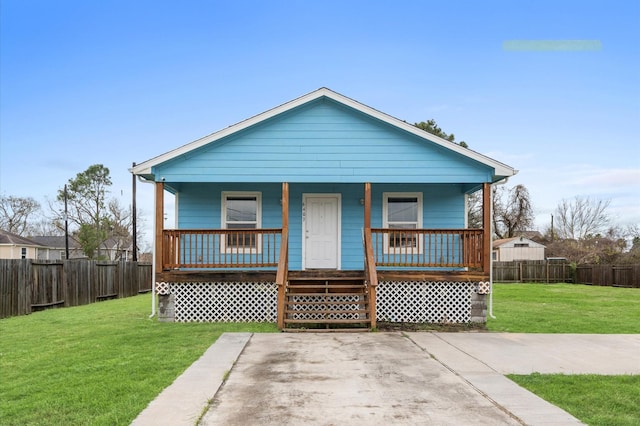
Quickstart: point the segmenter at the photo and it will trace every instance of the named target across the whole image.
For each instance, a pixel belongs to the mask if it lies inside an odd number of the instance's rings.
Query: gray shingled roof
[[[32,240],[44,246],[51,248],[65,248],[65,236],[34,236],[29,238],[33,239]],[[69,240],[69,248],[81,248],[80,244],[74,239],[70,237]]]
[[[2,230],[0,230],[0,244],[11,245],[34,246],[42,246],[42,244],[30,239]]]

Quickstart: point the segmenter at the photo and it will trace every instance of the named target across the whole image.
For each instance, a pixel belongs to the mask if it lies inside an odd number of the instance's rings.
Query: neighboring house
[[[2,230],[0,230],[0,259],[37,259],[37,251],[43,247],[36,241]]]
[[[114,261],[119,260],[128,261],[132,259],[133,246],[131,238],[125,240],[117,238],[109,238],[101,244],[100,249],[101,255],[105,257],[109,260]]]
[[[42,260],[64,260],[66,257],[66,244],[64,236],[34,236],[30,238],[39,243],[42,247],[37,249],[37,259]],[[70,236],[68,240],[69,248],[69,259],[86,258],[80,245],[81,244]]]
[[[544,236],[538,231],[520,231],[518,234],[519,237],[522,237],[527,238],[534,241],[539,242],[544,240]]]
[[[476,152],[440,138],[324,87],[263,113],[132,167],[132,173],[155,184],[155,277],[160,319],[180,321],[277,321],[279,327],[348,326],[376,327],[376,320],[400,322],[485,322],[487,294],[490,290],[491,231],[490,226],[491,185],[517,173],[513,168]],[[483,191],[483,229],[466,228],[466,196],[478,190]],[[177,229],[162,229],[165,190],[175,195]]]
[[[65,240],[65,236],[35,236],[30,238],[41,245],[37,250],[37,259],[44,260],[58,260],[65,259],[66,251]],[[100,252],[101,258],[111,261],[123,260],[127,261],[132,259],[132,241],[122,241],[121,239],[109,238],[102,243],[100,247]],[[69,248],[69,258],[74,259],[87,258],[83,251],[80,243],[70,235],[68,240]]]
[[[545,246],[523,236],[522,236],[505,239],[495,240],[493,243],[493,260],[498,261],[538,260],[545,260]]]

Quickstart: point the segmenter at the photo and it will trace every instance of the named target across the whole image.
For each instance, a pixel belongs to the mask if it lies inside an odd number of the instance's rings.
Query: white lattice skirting
[[[464,282],[415,282],[411,281],[393,282],[380,282],[377,288],[377,321],[416,323],[468,323],[471,319],[472,295],[478,292],[478,283]]]
[[[277,317],[277,285],[273,283],[254,283],[236,282],[224,283],[217,282],[213,283],[170,283],[170,291],[175,297],[175,322],[275,322]]]

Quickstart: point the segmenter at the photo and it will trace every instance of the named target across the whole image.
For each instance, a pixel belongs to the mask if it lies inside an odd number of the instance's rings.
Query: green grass
[[[519,375],[508,375],[510,379],[548,401],[562,408],[590,426],[630,426],[640,424],[640,375],[613,376],[587,375],[548,375],[534,374],[525,376]]]
[[[497,319],[488,318],[487,328],[492,331],[534,333],[620,334],[640,334],[640,289],[634,289],[565,284],[495,284],[493,291],[494,306],[493,311]]]
[[[534,333],[550,333],[635,334],[640,333],[640,289],[632,289],[564,284],[495,284],[494,289],[494,314],[498,319],[488,319],[487,328],[492,331]],[[640,375],[628,376],[532,374],[528,375],[508,375],[510,379],[548,401],[560,407],[589,425],[640,425]]]
[[[148,319],[150,296],[146,295],[72,308],[50,310],[29,315],[0,320],[0,425],[60,425],[79,424],[108,425],[129,424],[146,405],[207,349],[225,331],[277,332],[275,324],[163,323]],[[543,333],[640,333],[640,290],[563,284],[496,284],[494,288],[494,313],[498,318],[487,322],[490,331]],[[640,424],[640,376],[534,375],[508,377],[591,425]]]
[[[78,307],[52,310],[0,320],[0,425],[68,425],[75,424],[110,425],[127,425],[167,386],[207,349],[223,332],[238,331],[271,332],[277,331],[276,324],[160,323],[155,319],[148,319],[150,308],[150,294]]]

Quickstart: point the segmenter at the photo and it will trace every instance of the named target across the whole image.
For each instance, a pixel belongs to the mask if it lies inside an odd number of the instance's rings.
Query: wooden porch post
[[[365,182],[364,205],[364,229],[371,229],[371,185],[368,181],[366,184]]]
[[[155,260],[156,274],[163,271],[163,239],[164,217],[164,182],[156,182],[155,185]]]
[[[492,251],[491,253],[492,241],[491,225],[492,217],[491,219],[492,193],[492,187],[490,183],[483,183],[483,238],[482,269],[486,276],[490,274]]]
[[[289,224],[289,190],[288,183],[284,182],[282,185],[282,228],[288,230]]]
[[[282,185],[282,195],[281,199],[282,207],[282,223],[281,246],[281,251],[276,281],[278,285],[277,308],[277,325],[279,329],[284,328],[285,310],[285,303],[288,269],[288,238],[289,216],[289,190],[288,183],[284,182]]]

